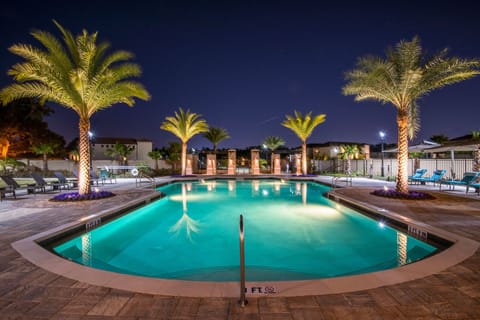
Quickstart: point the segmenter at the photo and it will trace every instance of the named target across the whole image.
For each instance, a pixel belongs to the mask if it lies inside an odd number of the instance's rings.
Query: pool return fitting
[[[245,307],[245,306],[248,302],[246,298],[245,277],[245,263],[244,244],[243,215],[240,215],[239,229],[240,239],[240,298],[239,302],[241,307]]]

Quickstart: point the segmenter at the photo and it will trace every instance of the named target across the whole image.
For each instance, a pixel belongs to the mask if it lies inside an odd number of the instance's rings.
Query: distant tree
[[[434,135],[430,137],[430,140],[439,144],[443,144],[448,141],[449,141],[449,139],[446,135],[442,134],[437,134],[439,135]]]
[[[158,170],[159,168],[158,164],[158,160],[162,158],[162,152],[159,150],[153,150],[149,152],[148,155],[151,159],[155,160],[155,170]]]
[[[285,142],[281,137],[277,136],[268,136],[264,139],[263,144],[269,149],[270,149],[272,154],[276,149],[285,144]],[[273,173],[273,159],[271,155],[271,170]]]
[[[203,134],[203,136],[213,144],[213,152],[215,155],[217,151],[217,147],[220,142],[226,139],[229,139],[230,137],[227,130],[223,128],[217,127],[209,127],[208,131]]]
[[[10,158],[6,158],[4,159],[0,159],[0,170],[3,174],[7,174],[10,171],[14,172],[16,168],[19,167],[24,167],[27,165],[26,164],[22,162],[15,159]]]
[[[186,164],[187,146],[187,142],[194,136],[201,133],[208,131],[208,125],[204,119],[200,119],[201,115],[199,114],[193,113],[188,110],[185,112],[181,107],[178,112],[175,112],[175,117],[166,117],[165,120],[160,127],[162,129],[170,132],[176,136],[180,139],[182,144],[181,161],[181,175],[186,175]]]
[[[400,41],[394,49],[387,49],[387,59],[371,56],[367,56],[359,59],[355,69],[346,73],[347,84],[343,88],[343,95],[355,95],[355,101],[372,100],[378,101],[384,104],[389,103],[395,106],[397,110],[398,140],[398,168],[396,190],[403,193],[408,193],[408,139],[419,127],[419,121],[417,101],[423,96],[436,89],[471,78],[479,74],[480,61],[472,59],[448,58],[446,49],[429,59],[425,59],[418,37],[414,37],[412,41]]]
[[[286,115],[286,120],[281,124],[285,127],[290,129],[299,137],[302,142],[302,170],[303,174],[307,175],[307,152],[306,141],[308,137],[310,137],[315,127],[324,122],[326,117],[325,113],[317,115],[312,118],[311,114],[312,112],[307,113],[304,117],[299,111],[294,111],[295,116]]]
[[[24,98],[37,98],[41,101],[51,101],[64,106],[73,110],[79,115],[79,150],[80,154],[79,173],[79,195],[91,193],[90,176],[90,152],[88,134],[90,127],[90,118],[95,112],[109,107],[118,103],[123,103],[133,107],[136,98],[149,100],[150,96],[146,89],[139,83],[130,79],[141,75],[140,67],[136,64],[128,62],[134,56],[130,53],[125,51],[117,51],[111,54],[107,54],[110,45],[105,42],[97,43],[97,33],[90,34],[85,30],[77,37],[54,21],[63,37],[63,42],[47,32],[35,30],[30,34],[42,44],[41,48],[23,44],[16,44],[8,48],[11,52],[23,58],[24,62],[15,64],[8,72],[17,82],[4,88],[0,92],[0,101],[7,104],[14,100]]]
[[[351,159],[357,157],[360,152],[360,150],[358,146],[353,144],[354,145],[341,145],[340,147],[340,151],[338,155],[340,159],[345,160],[347,165],[346,168],[346,173],[350,175],[351,173]]]
[[[48,155],[54,154],[59,146],[57,144],[53,143],[43,143],[45,144],[36,145],[32,147],[32,150],[35,154],[44,156],[43,157],[43,171],[45,175],[48,171]]]
[[[182,149],[182,145],[178,142],[174,141],[175,142],[171,142],[167,143],[169,144],[167,148],[166,149],[166,160],[171,164],[173,172],[174,171],[176,171],[178,163],[180,162],[181,158]]]
[[[114,145],[113,149],[106,149],[105,154],[113,159],[117,158],[119,162],[120,165],[127,165],[128,163],[127,157],[135,150],[134,146],[128,146],[124,144],[116,142]]]

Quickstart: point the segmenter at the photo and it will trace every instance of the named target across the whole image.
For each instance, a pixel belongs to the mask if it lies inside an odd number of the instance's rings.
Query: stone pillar
[[[257,149],[252,149],[251,152],[251,173],[254,175],[260,174],[259,155],[259,150]]]
[[[206,174],[209,175],[215,175],[216,173],[216,154],[207,154],[207,163]]]
[[[186,157],[186,175],[192,175],[192,163],[193,159],[192,154],[187,154]]]
[[[273,169],[273,173],[276,175],[282,174],[281,173],[281,169],[280,154],[272,154]]]
[[[199,159],[198,154],[193,154],[192,157],[192,172],[194,173],[198,173],[198,165]]]
[[[296,173],[297,175],[301,175],[302,173],[302,155],[300,154],[296,154],[295,157],[296,169]]]
[[[227,174],[230,175],[235,175],[236,173],[236,150],[234,149],[229,149],[228,152],[228,165]]]

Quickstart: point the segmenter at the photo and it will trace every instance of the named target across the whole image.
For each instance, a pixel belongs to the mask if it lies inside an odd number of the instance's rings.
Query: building
[[[91,154],[92,160],[112,160],[112,158],[106,155],[106,150],[113,149],[116,143],[123,144],[130,147],[133,147],[133,151],[127,158],[127,160],[149,161],[148,153],[152,151],[152,141],[147,139],[120,138],[100,137],[94,137],[91,141]]]

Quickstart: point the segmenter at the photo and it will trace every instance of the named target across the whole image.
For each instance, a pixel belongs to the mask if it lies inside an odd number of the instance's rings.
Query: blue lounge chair
[[[415,179],[421,178],[427,171],[427,169],[417,169],[415,172],[415,174],[411,176],[408,176],[408,181],[415,181]]]
[[[443,183],[444,184],[450,186],[448,187],[454,189],[456,185],[457,186],[464,186],[468,189],[466,191],[467,193],[470,185],[475,183],[476,179],[480,176],[480,172],[465,172],[463,177],[462,180],[442,180],[440,183],[440,191]]]
[[[416,178],[412,179],[412,181],[419,182],[422,184],[424,184],[427,182],[433,182],[434,186],[436,183],[440,183],[441,180],[446,173],[446,170],[435,170],[431,177],[424,177]]]
[[[476,183],[471,183],[471,184],[467,186],[467,194],[469,190],[469,187],[475,188],[474,189],[480,197],[480,182],[475,182]],[[478,181],[478,179],[476,180]]]

